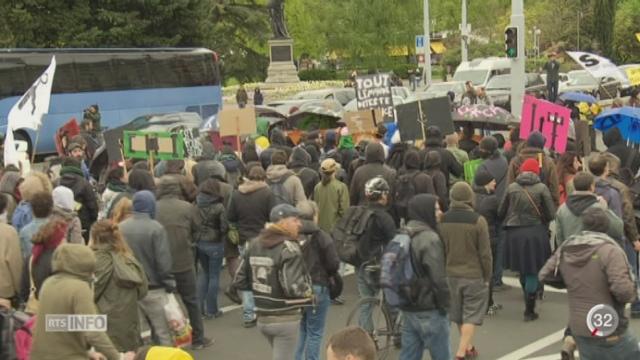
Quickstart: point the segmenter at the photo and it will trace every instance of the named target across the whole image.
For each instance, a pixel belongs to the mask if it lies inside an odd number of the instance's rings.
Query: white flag
[[[603,78],[611,77],[620,80],[626,79],[621,70],[612,62],[608,59],[597,55],[585,52],[567,52],[568,55],[592,75],[595,79],[599,80]]]
[[[19,156],[16,150],[16,145],[14,141],[13,133],[7,126],[7,130],[5,135],[3,157],[4,155],[4,166],[11,165],[11,164],[19,167]]]
[[[56,61],[54,55],[49,66],[44,73],[40,76],[11,109],[8,115],[8,120],[7,133],[11,130],[26,128],[36,130],[40,127],[43,115],[48,113],[49,109],[51,90],[56,67]]]

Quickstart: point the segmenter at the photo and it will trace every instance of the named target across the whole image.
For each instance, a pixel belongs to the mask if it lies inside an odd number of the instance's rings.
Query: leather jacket
[[[539,176],[532,172],[525,172],[518,175],[515,182],[508,186],[506,194],[501,203],[498,210],[498,217],[502,219],[505,227],[515,227],[547,224],[554,219],[556,208],[548,188],[541,182]]]

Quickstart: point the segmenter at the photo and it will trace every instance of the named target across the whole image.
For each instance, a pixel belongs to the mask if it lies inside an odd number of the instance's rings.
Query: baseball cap
[[[270,213],[270,222],[277,222],[285,218],[292,217],[300,217],[300,211],[291,205],[287,204],[279,204],[272,209]]]

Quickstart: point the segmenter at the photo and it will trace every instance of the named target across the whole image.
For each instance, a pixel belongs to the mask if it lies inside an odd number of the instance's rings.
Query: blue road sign
[[[424,48],[425,46],[425,40],[424,35],[416,35],[415,40],[415,47],[418,48]]]

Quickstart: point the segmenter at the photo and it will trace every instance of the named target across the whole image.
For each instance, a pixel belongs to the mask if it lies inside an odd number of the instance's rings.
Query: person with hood
[[[310,159],[310,155],[301,147],[295,147],[293,150],[287,166],[300,180],[302,184],[306,198],[310,198],[313,194],[314,189],[320,180],[319,175],[317,171],[309,167]]]
[[[335,130],[329,129],[324,134],[324,145],[322,149],[322,154],[320,158],[325,159],[329,157],[333,157],[333,154],[338,152],[338,135]],[[340,163],[343,162],[336,160]],[[341,161],[341,156],[340,159]]]
[[[118,193],[113,199],[110,204],[105,204],[103,211],[106,215],[106,218],[113,219],[114,215],[114,210],[118,207],[119,201],[125,198],[131,200],[136,192],[146,190],[154,193],[156,190],[155,180],[147,168],[136,168],[135,167],[128,173],[128,177],[126,191]]]
[[[236,101],[239,108],[245,108],[248,102],[248,96],[247,92],[244,87],[244,85],[240,85],[236,93]]]
[[[523,140],[519,138],[520,128],[521,127],[517,126],[509,131],[509,140],[504,146],[504,155],[507,160],[510,164],[512,159],[516,157],[519,153],[524,144]]]
[[[227,220],[237,229],[238,235],[238,244],[240,247],[240,254],[245,253],[250,241],[257,236],[269,220],[269,215],[272,209],[276,204],[276,200],[271,190],[266,182],[266,175],[262,167],[255,166],[251,168],[247,177],[243,183],[239,185],[238,190],[234,191],[231,197],[227,211]],[[243,292],[243,327],[252,327],[256,325],[255,307],[251,291]]]
[[[279,128],[275,128],[271,131],[270,138],[270,145],[267,149],[263,150],[260,154],[260,160],[262,165],[265,170],[271,165],[272,156],[275,152],[279,150],[284,151],[286,155],[284,159],[288,159],[291,156],[292,150],[287,144],[287,140],[285,135]]]
[[[6,299],[16,305],[19,303],[20,283],[22,274],[23,258],[21,252],[19,238],[17,233],[14,228],[7,224],[6,221],[0,221],[0,231],[3,235],[0,239],[0,258],[5,259],[5,261],[0,262],[0,299]],[[7,195],[0,193],[0,214],[5,214],[7,210]]]
[[[276,203],[286,203],[295,206],[300,202],[306,200],[305,191],[302,182],[299,177],[295,176],[294,172],[286,167],[287,159],[287,154],[283,151],[276,151],[272,153],[271,163],[266,171],[267,183],[276,199]]]
[[[308,167],[316,171],[320,171],[320,151],[319,151],[317,146],[311,145],[306,145],[304,148],[307,153],[308,153],[310,157],[310,161]]]
[[[405,167],[404,161],[404,157],[407,152],[416,148],[412,145],[404,143],[395,143],[392,148],[389,157],[387,161],[387,165],[392,168],[399,172]]]
[[[358,155],[357,151],[355,150],[355,146],[352,135],[349,132],[348,128],[345,127],[340,130],[340,137],[338,145],[338,152],[340,155],[340,164],[343,169],[347,169],[349,165]]]
[[[424,351],[429,351],[432,360],[451,360],[450,327],[448,314],[451,297],[447,276],[444,244],[438,232],[438,220],[442,215],[436,196],[428,194],[418,194],[409,201],[408,220],[406,229],[411,237],[410,251],[414,260],[414,264],[420,286],[415,301],[400,308],[403,314],[400,360],[422,359]]]
[[[19,235],[23,258],[26,258],[31,253],[33,236],[37,233],[42,226],[48,222],[53,209],[53,201],[50,193],[40,192],[33,195],[31,203],[34,219],[20,230]]]
[[[613,127],[604,133],[603,137],[603,141],[607,148],[606,152],[616,155],[620,160],[620,169],[628,169],[632,177],[635,177],[640,168],[640,155],[638,151],[627,145],[627,143],[622,136],[620,131],[617,127]]]
[[[14,226],[18,232],[25,226],[32,221],[33,217],[31,202],[34,195],[39,192],[43,192],[52,193],[52,186],[46,174],[42,173],[43,172],[32,171],[23,180],[18,187],[21,199],[14,211],[11,221],[12,226]]]
[[[127,191],[127,186],[124,168],[119,166],[113,168],[108,171],[107,175],[106,184],[106,188],[102,194],[101,198],[102,202],[106,208],[111,208],[111,204],[114,199],[118,197],[119,194]]]
[[[84,240],[82,234],[81,222],[74,210],[75,203],[73,193],[70,189],[63,186],[58,186],[52,191],[53,205],[53,209],[50,217],[51,221],[62,220],[67,224],[67,232],[66,241],[72,243],[83,244]]]
[[[331,303],[329,292],[329,284],[332,278],[338,272],[340,261],[332,236],[318,227],[319,208],[315,202],[306,200],[298,204],[297,208],[300,214],[301,227],[299,241],[305,263],[311,277],[315,307],[304,307],[300,327],[300,332],[295,359],[300,360],[319,360],[328,311]]]
[[[72,360],[86,360],[89,356],[89,348],[93,347],[96,351],[109,360],[133,359],[134,353],[120,353],[116,348],[105,332],[89,331],[46,331],[46,315],[55,314],[95,315],[98,313],[94,301],[94,295],[91,285],[93,275],[96,269],[96,259],[91,249],[85,245],[73,244],[63,244],[53,253],[52,264],[54,274],[44,283],[40,292],[40,307],[33,331],[33,341],[30,355],[32,359],[51,360],[65,359]]]
[[[448,184],[446,178],[441,169],[441,163],[442,159],[438,151],[429,151],[426,156],[423,162],[424,164],[424,173],[431,177],[433,184],[434,192],[439,198],[444,210],[448,208],[447,204],[449,199],[448,194]]]
[[[298,240],[301,224],[298,209],[288,204],[279,204],[271,210],[269,218],[270,222],[251,243],[243,255],[243,259],[232,285],[232,293],[238,290],[252,292],[256,299],[258,328],[272,347],[272,359],[277,360],[294,359],[301,318],[301,307],[311,303],[313,293],[311,280]],[[236,302],[240,299],[234,295]]]
[[[233,189],[237,188],[239,182],[241,177],[244,172],[244,165],[235,153],[233,149],[228,145],[223,145],[220,156],[219,155],[219,160],[223,165],[226,171],[226,181]]]
[[[355,171],[351,180],[349,193],[350,195],[350,203],[352,206],[359,205],[363,205],[366,203],[365,184],[370,180],[380,175],[386,182],[389,187],[389,191],[393,191],[395,183],[396,171],[388,166],[384,164],[384,151],[382,146],[378,143],[373,142],[368,144],[365,151],[365,163]]]
[[[637,299],[637,288],[628,262],[624,252],[615,241],[606,234],[609,228],[609,218],[602,208],[591,207],[582,214],[582,231],[565,241],[543,267],[538,276],[541,282],[556,280],[559,276],[566,286],[569,299],[569,326],[577,344],[581,359],[600,359],[623,360],[640,358],[640,350],[638,346],[638,340],[629,329],[629,320],[625,313],[625,305]],[[605,337],[595,337],[585,320],[593,307],[602,304],[615,308],[618,320],[618,326],[613,332]]]
[[[477,148],[479,144],[474,138],[475,134],[473,126],[469,124],[462,127],[462,137],[459,142],[460,149],[464,151],[468,154],[470,154]]]
[[[325,232],[330,233],[335,225],[346,212],[349,207],[349,191],[346,185],[335,178],[336,172],[339,166],[334,159],[325,159],[321,165],[322,179],[320,183],[315,186],[313,198],[319,206],[318,221],[318,226]]]
[[[474,358],[479,355],[473,343],[473,339],[476,326],[481,326],[487,309],[489,283],[492,277],[492,262],[491,245],[487,221],[478,213],[474,209],[475,197],[471,186],[465,182],[460,182],[453,185],[450,196],[451,200],[451,208],[442,217],[440,224],[440,233],[444,243],[446,258],[446,267],[451,295],[450,320],[457,325],[460,332],[460,341],[456,353],[456,360],[461,360],[469,357]]]
[[[155,218],[156,210],[156,202],[154,194],[147,190],[141,190],[133,195],[133,215],[118,225],[123,237],[136,259],[141,265],[148,280],[148,291],[145,297],[138,301],[141,316],[148,321],[154,336],[154,344],[169,346],[173,345],[171,334],[164,313],[164,305],[167,300],[167,294],[175,292],[176,284],[172,271],[172,254],[166,230]]]
[[[96,195],[90,183],[83,177],[79,162],[75,159],[71,158],[67,158],[63,160],[63,165],[60,173],[61,177],[58,185],[64,186],[72,190],[74,194],[74,199],[80,206],[78,213],[82,226],[84,239],[88,241],[90,226],[96,221],[98,214],[98,203]]]
[[[446,150],[452,153],[460,165],[464,165],[469,159],[469,155],[466,151],[462,150],[459,146],[459,135],[455,132],[450,134],[445,137],[446,146]],[[456,182],[465,180],[462,177],[450,176],[449,185],[452,185]]]
[[[504,156],[499,153],[498,142],[496,138],[492,136],[485,136],[480,142],[477,152],[478,156],[483,160],[482,164],[478,167],[478,171],[482,169],[487,171],[496,181],[496,189],[495,191],[498,199],[502,199],[506,191],[508,185],[507,176],[509,165]]]
[[[198,297],[205,319],[210,319],[222,316],[222,312],[219,310],[217,298],[219,287],[219,282],[224,256],[224,243],[228,229],[226,211],[220,191],[219,182],[213,179],[209,179],[200,185],[199,192],[196,202],[200,218],[201,225],[195,238],[196,244],[196,254],[201,270],[198,274]]]
[[[536,276],[551,254],[548,226],[549,222],[554,219],[556,208],[552,195],[546,185],[541,182],[539,175],[541,171],[539,163],[535,158],[528,158],[521,163],[515,182],[509,184],[505,196],[501,202],[497,215],[504,220],[503,225],[506,229],[505,258],[505,268],[510,269],[520,274],[520,283],[524,292],[525,302],[524,321],[532,321],[537,319],[539,315],[535,312],[536,298],[539,286]]]
[[[21,195],[18,188],[22,180],[22,177],[19,172],[11,171],[5,171],[0,179],[0,194],[5,194],[7,203],[6,206],[6,211],[7,223],[11,224],[12,219],[14,211],[16,207],[20,201]]]
[[[440,155],[441,160],[440,169],[445,176],[446,180],[446,184],[449,184],[449,177],[452,175],[459,178],[464,177],[464,168],[456,159],[454,155],[443,147],[443,136],[441,130],[436,126],[429,126],[426,131],[426,140],[424,144],[424,148],[420,150],[420,158],[422,161],[424,170],[424,161],[427,155],[431,151],[437,151]]]
[[[198,191],[192,173],[188,172],[195,166],[192,166],[188,169],[184,160],[177,159],[171,159],[173,160],[162,161],[165,165],[164,171],[159,171],[160,167],[156,165],[155,172],[155,178],[161,179],[164,177],[169,176],[179,180],[180,187],[182,194],[182,198],[186,201],[192,203],[194,202]]]
[[[253,101],[255,106],[258,106],[263,105],[264,99],[264,97],[259,87],[256,87],[254,90]]]
[[[538,178],[548,189],[551,195],[555,208],[559,205],[560,200],[558,180],[555,163],[544,151],[544,145],[547,140],[542,133],[535,131],[529,135],[525,145],[511,161],[509,167],[507,174],[507,184],[513,184],[520,173],[520,168],[525,161],[530,159],[535,160],[538,164]]]
[[[91,228],[90,244],[96,259],[95,280],[93,284],[94,288],[94,300],[100,313],[107,315],[107,334],[118,350],[122,352],[134,351],[141,345],[140,330],[138,314],[138,301],[146,296],[148,289],[148,280],[143,268],[127,245],[117,225],[108,220],[102,220],[95,223]]]

